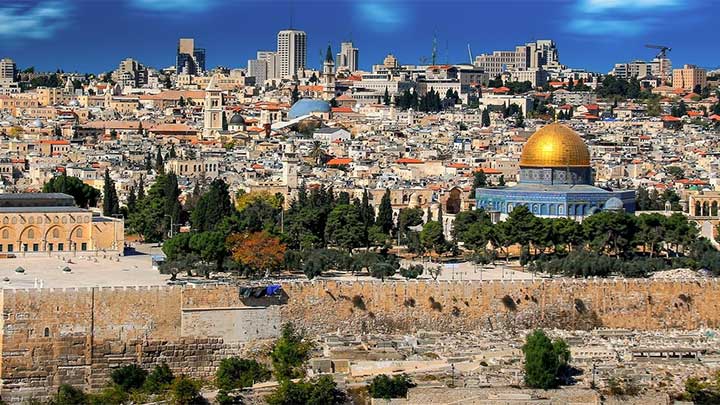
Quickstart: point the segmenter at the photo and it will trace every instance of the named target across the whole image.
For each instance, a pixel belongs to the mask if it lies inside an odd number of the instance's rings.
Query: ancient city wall
[[[2,290],[2,324],[0,370],[2,399],[14,401],[31,396],[42,397],[64,382],[90,389],[105,386],[112,368],[129,363],[138,363],[148,368],[163,361],[177,372],[203,378],[212,376],[221,358],[242,354],[248,341],[277,337],[282,322],[291,321],[311,331],[341,331],[353,333],[390,331],[409,332],[416,330],[462,331],[495,328],[561,327],[571,329],[600,327],[648,330],[714,328],[720,326],[720,283],[716,281],[577,281],[558,280],[529,282],[349,282],[327,281],[283,283],[283,297],[260,300],[242,298],[238,287],[218,286],[200,288],[180,287],[100,288]]]
[[[720,326],[720,282],[712,280],[691,281],[609,280],[590,281],[556,280],[552,281],[517,281],[461,282],[457,281],[419,282],[347,282],[329,281],[309,283],[289,283],[283,286],[290,298],[281,311],[284,319],[292,320],[311,330],[324,331],[344,330],[349,332],[390,330],[401,331],[427,330],[458,331],[489,328],[511,328],[554,327],[568,329],[584,329],[597,327],[648,330],[714,328]]]

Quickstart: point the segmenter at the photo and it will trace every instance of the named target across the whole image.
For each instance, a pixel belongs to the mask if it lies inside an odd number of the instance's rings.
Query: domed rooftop
[[[231,118],[229,122],[229,125],[243,125],[245,124],[245,120],[244,119],[241,115],[236,113]]]
[[[309,99],[300,99],[291,107],[288,113],[288,118],[293,119],[301,116],[308,115],[315,113],[327,113],[331,111],[331,107],[329,103],[325,101],[321,100]]]
[[[604,210],[609,211],[619,211],[624,209],[624,206],[623,201],[616,197],[612,197],[605,202],[604,206]]]
[[[520,167],[590,167],[590,156],[588,148],[582,138],[573,130],[563,125],[556,123],[552,123],[536,131],[528,140],[523,148],[520,161]]]

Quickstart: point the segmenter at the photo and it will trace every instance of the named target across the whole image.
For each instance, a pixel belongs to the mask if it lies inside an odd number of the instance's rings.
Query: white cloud
[[[567,29],[575,34],[591,36],[602,35],[608,37],[625,37],[637,35],[650,31],[656,26],[662,24],[662,19],[658,17],[677,10],[692,7],[692,2],[688,0],[579,0],[571,10],[571,17]]]
[[[202,12],[211,8],[217,4],[217,0],[130,0],[131,5],[139,9],[154,12],[169,12],[182,14],[190,12]]]
[[[57,31],[66,25],[70,12],[70,8],[67,2],[55,1],[42,1],[34,5],[28,6],[0,6],[0,38],[7,39],[43,39],[52,37]]]
[[[404,27],[409,18],[409,11],[400,4],[387,1],[382,1],[378,0],[372,1],[362,0],[355,3],[357,12],[367,28],[374,31],[381,32],[391,32],[396,31]]]

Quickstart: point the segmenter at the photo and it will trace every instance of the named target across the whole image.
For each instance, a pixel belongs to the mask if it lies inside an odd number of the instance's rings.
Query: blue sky
[[[226,0],[1,0],[0,5],[0,57],[11,56],[20,67],[34,66],[41,70],[63,69],[67,71],[100,72],[114,69],[122,58],[132,57],[149,66],[164,67],[173,64],[178,37],[195,37],[197,45],[207,48],[207,66],[244,67],[257,49],[275,49],[276,31],[291,25],[308,33],[308,65],[319,66],[321,52],[330,42],[336,52],[341,40],[352,39],[360,51],[360,66],[366,69],[382,60],[387,53],[394,53],[402,63],[417,64],[422,57],[430,57],[433,35],[437,37],[439,62],[467,62],[467,43],[475,54],[503,49],[536,39],[553,39],[558,44],[561,62],[570,66],[602,72],[610,71],[613,63],[640,58],[651,59],[655,50],[644,48],[648,43],[672,46],[670,55],[676,67],[686,62],[708,67],[720,66],[720,48],[717,44],[717,25],[720,20],[719,3],[694,0],[643,0],[469,1],[318,0],[310,1]]]

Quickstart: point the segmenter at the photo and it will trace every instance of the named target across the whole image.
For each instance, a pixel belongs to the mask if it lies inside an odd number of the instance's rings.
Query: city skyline
[[[179,0],[160,2],[145,0],[114,1],[99,3],[84,1],[57,2],[42,0],[0,6],[0,40],[0,55],[12,57],[21,69],[33,65],[39,70],[62,70],[98,73],[114,69],[119,60],[130,57],[152,67],[163,68],[174,64],[177,40],[181,37],[195,38],[196,43],[207,49],[207,66],[246,67],[248,60],[254,58],[257,50],[275,50],[277,31],[290,27],[305,30],[308,38],[307,65],[318,70],[328,42],[338,53],[341,41],[350,40],[361,50],[360,68],[366,70],[378,63],[389,53],[394,53],[402,64],[419,64],[422,58],[430,60],[433,38],[437,38],[437,62],[468,63],[468,43],[474,56],[496,50],[511,50],[517,44],[537,39],[552,39],[558,44],[561,64],[603,73],[612,69],[614,63],[638,59],[651,60],[655,51],[645,48],[646,43],[664,44],[674,49],[668,54],[676,66],[689,63],[712,68],[718,65],[712,54],[704,51],[702,41],[693,40],[692,34],[712,19],[713,13],[701,9],[700,3],[669,0],[644,0],[628,5],[606,0],[558,1],[555,8],[544,4],[515,2],[509,7],[499,2],[463,5],[465,12],[456,13],[457,7],[435,7],[427,3],[395,2],[313,2],[301,5],[284,2],[280,5],[257,2],[224,4],[214,1]],[[412,34],[413,41],[402,40],[404,33]],[[107,27],[117,27],[114,33]]]

